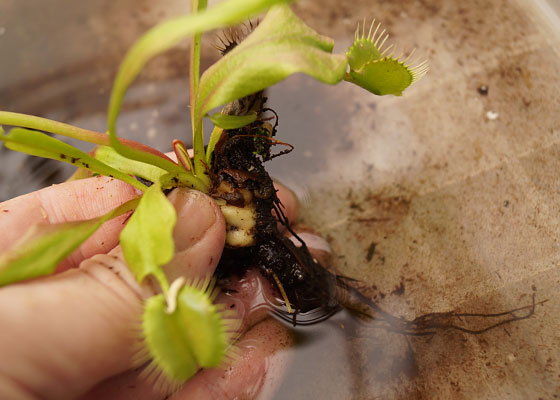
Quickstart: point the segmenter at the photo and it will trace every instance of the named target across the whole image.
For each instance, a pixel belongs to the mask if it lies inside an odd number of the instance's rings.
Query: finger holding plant
[[[28,390],[45,398],[68,398],[81,394],[103,380],[138,365],[135,359],[143,339],[139,334],[141,327],[138,317],[142,312],[143,302],[160,292],[156,285],[138,284],[127,267],[120,246],[105,254],[101,245],[102,241],[114,241],[124,223],[122,218],[109,227],[98,243],[89,243],[87,253],[100,253],[83,261],[78,269],[74,268],[54,276],[5,287],[0,290],[0,318],[3,326],[0,343],[2,358],[0,369],[2,398],[19,398],[6,395],[6,389],[22,390],[15,382],[23,382]],[[191,281],[200,280],[203,276],[198,275],[203,268],[194,268],[193,263],[188,264],[183,261],[194,253],[193,247],[201,250],[197,260],[204,263],[204,267],[210,274],[219,259],[224,239],[224,221],[218,208],[212,200],[200,193],[179,189],[185,192],[172,199],[181,228],[176,230],[174,237],[178,244],[167,267],[177,270],[181,265],[183,277]],[[70,217],[83,206],[75,201],[77,197],[91,202],[91,193],[102,187],[105,192],[122,198],[123,186],[101,177],[77,182],[70,182],[47,189],[51,192],[48,196],[38,192],[2,204],[2,210],[9,210],[4,215],[26,212],[34,203],[43,208],[48,220],[63,215]],[[86,217],[104,212],[102,203],[97,203]],[[20,220],[1,221],[3,230],[8,230]]]
[[[107,394],[117,392],[125,376],[150,395],[144,398],[161,398],[161,392],[140,378],[143,368],[134,370],[144,359],[137,359],[143,342],[140,319],[144,299],[155,299],[158,294],[157,285],[147,284],[139,285],[126,265],[120,245],[107,252],[106,243],[116,243],[127,214],[104,223],[95,240],[84,243],[71,261],[72,265],[82,263],[80,267],[40,279],[4,287],[0,291],[0,320],[3,328],[0,332],[0,398],[19,398],[25,393],[40,393],[42,398],[68,398],[77,396],[98,385],[89,398],[112,398]],[[136,196],[129,186],[110,178],[96,177],[54,186],[0,204],[1,211],[0,226],[3,232],[22,231],[22,225],[32,226],[40,220],[47,226],[70,222],[74,218],[87,219],[102,214],[115,205],[92,201],[92,194],[101,192],[109,199],[125,204]],[[169,196],[178,217],[172,237],[177,244],[171,260],[164,268],[169,280],[179,275],[192,282],[203,280],[215,268],[224,243],[225,225],[221,212],[213,200],[198,192],[179,188]],[[259,354],[265,352],[258,345],[252,363],[264,362]],[[195,382],[189,389],[202,393],[209,388]],[[4,244],[9,248],[17,239],[9,236]],[[286,195],[284,202],[292,209],[294,205]],[[84,254],[97,254],[90,258],[84,258]],[[235,318],[246,317],[240,312]],[[192,288],[189,295],[197,295]]]
[[[207,10],[206,1],[193,1],[191,14],[164,22],[151,29],[130,49],[118,71],[109,104],[107,134],[97,133],[36,117],[0,111],[0,124],[17,126],[1,138],[7,148],[72,164],[92,174],[117,178],[140,191],[142,195],[92,219],[32,227],[24,239],[0,256],[0,286],[53,273],[61,262],[107,221],[134,211],[120,235],[120,247],[114,255],[129,266],[137,287],[151,283],[153,290],[143,305],[142,328],[144,360],[152,359],[147,373],[162,387],[181,385],[201,368],[215,367],[224,361],[235,336],[235,323],[225,310],[214,304],[215,291],[210,277],[219,258],[215,253],[202,275],[166,273],[182,245],[173,234],[179,216],[172,202],[175,195],[165,196],[169,189],[194,189],[203,193],[216,192],[218,183],[211,174],[215,151],[225,131],[258,126],[260,135],[271,143],[274,132],[265,126],[261,113],[250,108],[244,113],[232,112],[228,105],[261,91],[296,73],[303,73],[331,86],[346,79],[376,94],[402,95],[402,91],[426,72],[425,64],[414,66],[388,53],[389,48],[382,49],[386,38],[376,30],[365,35],[365,24],[346,54],[333,54],[333,40],[315,32],[292,13],[284,0],[227,0]],[[191,38],[190,75],[190,96],[194,154],[192,160],[182,142],[174,141],[173,146],[178,162],[141,144],[117,137],[117,120],[126,91],[147,61],[186,38]],[[199,77],[201,32],[237,24],[268,9],[268,13],[251,34]],[[101,146],[91,155],[39,131],[62,135]],[[222,210],[228,218],[221,232],[238,226],[239,213],[231,212],[231,205],[221,201]],[[206,149],[204,144],[202,120],[208,116],[216,125]],[[210,110],[224,105],[223,112],[209,116]],[[180,269],[192,262],[191,255],[183,260]],[[246,193],[247,211],[253,198]],[[181,224],[196,226],[193,221],[183,220]],[[18,285],[4,290],[21,290]]]

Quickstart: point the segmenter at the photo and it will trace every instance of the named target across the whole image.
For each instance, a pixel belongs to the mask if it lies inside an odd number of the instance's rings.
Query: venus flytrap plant
[[[354,83],[376,94],[399,94],[426,72],[425,64],[413,67],[381,50],[386,39],[378,43],[383,34],[372,33],[357,35],[347,54],[332,54],[334,41],[314,31],[294,15],[284,0],[226,0],[208,10],[206,0],[193,0],[191,14],[172,19],[155,26],[137,41],[127,54],[119,69],[111,94],[108,112],[107,135],[36,117],[0,111],[0,124],[16,126],[8,135],[1,134],[0,138],[7,148],[33,155],[68,162],[92,174],[107,175],[128,183],[144,193],[140,197],[97,219],[55,226],[34,226],[24,241],[0,257],[0,286],[52,273],[60,262],[107,220],[134,210],[120,237],[124,256],[135,278],[141,283],[150,275],[158,281],[161,292],[146,301],[142,318],[142,329],[152,377],[161,383],[168,381],[174,386],[185,381],[199,369],[216,366],[223,360],[235,334],[236,321],[213,303],[216,293],[212,281],[189,282],[182,279],[169,283],[161,267],[170,261],[174,254],[173,229],[176,222],[175,210],[163,192],[167,188],[188,187],[207,193],[219,193],[224,182],[217,182],[211,172],[217,156],[215,152],[225,132],[249,128],[244,136],[263,140],[269,147],[275,130],[261,120],[262,104],[241,110],[236,103],[265,89],[296,73],[304,73],[323,83],[334,85],[344,80]],[[117,134],[117,121],[126,91],[149,60],[187,38],[191,38],[189,90],[194,155],[191,159],[184,144],[177,139],[172,143],[178,162],[173,161],[158,151],[133,141],[120,139]],[[268,9],[268,13],[261,22],[242,42],[231,47],[225,55],[199,77],[201,36],[203,32],[235,25]],[[257,218],[253,203],[256,193],[242,189],[244,207],[218,199],[230,228],[240,226],[240,215]],[[36,130],[69,137],[98,145],[92,156]],[[208,116],[215,126],[206,150],[204,146],[202,120]],[[255,245],[255,222],[245,223],[251,229],[241,235],[249,240],[235,242],[236,246]],[[278,273],[272,275],[283,296],[290,314],[292,310]],[[210,110],[225,105],[222,112],[209,116]],[[139,177],[154,183],[149,187],[134,177]],[[267,150],[258,150],[259,156],[267,159]]]

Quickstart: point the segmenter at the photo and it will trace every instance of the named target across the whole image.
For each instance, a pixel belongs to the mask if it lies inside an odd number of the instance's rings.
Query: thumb
[[[155,293],[148,285],[138,285],[124,262],[121,250],[118,246],[108,254],[95,256],[83,262],[78,269],[69,270],[63,273],[21,284],[12,285],[0,289],[0,385],[0,398],[73,398],[83,393],[102,380],[131,368],[137,340],[132,333],[139,320],[143,298]],[[177,210],[177,224],[174,230],[177,254],[166,268],[171,276],[180,274],[189,277],[214,271],[224,245],[225,223],[217,205],[208,197],[198,192],[178,188],[170,197]]]

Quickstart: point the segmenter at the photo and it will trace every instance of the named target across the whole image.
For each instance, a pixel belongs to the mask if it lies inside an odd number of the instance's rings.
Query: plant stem
[[[160,286],[165,297],[167,298],[168,293],[169,289],[169,284],[166,276],[161,268],[157,268],[153,273],[154,276],[157,280]]]
[[[118,139],[114,131],[113,132],[109,132],[110,144],[119,154],[130,159],[150,164],[172,173],[181,173],[185,171],[183,168],[167,158],[165,159],[151,153],[143,152],[127,146]]]
[[[178,177],[181,184],[185,185],[197,190],[206,194],[210,192],[210,183],[200,178],[189,173],[182,175]]]
[[[194,169],[195,175],[206,183],[210,186],[210,180],[206,174],[205,175],[206,170],[205,159],[204,142],[202,124],[202,119],[197,121],[194,132],[193,144],[194,156]]]
[[[140,196],[135,198],[124,203],[110,212],[103,216],[103,220],[104,222],[110,219],[117,217],[130,211],[134,211],[137,207],[141,198]]]
[[[194,131],[194,104],[198,90],[200,70],[201,37],[202,33],[200,32],[193,35],[191,42],[189,72],[189,95],[191,107],[191,121]],[[207,6],[207,0],[191,0],[191,10],[192,14],[196,14],[201,11],[205,10]]]
[[[197,177],[203,181],[205,185],[210,186],[210,181],[205,174],[206,168],[202,161],[205,161],[204,152],[204,139],[202,121],[197,121],[195,113],[199,82],[200,68],[200,50],[202,33],[195,33],[192,38],[190,56],[190,67],[189,71],[190,83],[189,87],[191,119],[193,133],[194,165],[193,172]],[[196,14],[206,9],[207,4],[207,0],[191,0],[191,8],[192,14]]]
[[[98,145],[110,146],[110,139],[107,134],[93,131],[77,127],[67,124],[35,116],[12,112],[0,111],[0,124],[2,124],[26,128],[34,129],[76,139]],[[145,145],[141,143],[126,139],[119,139],[120,142],[127,146],[136,148],[140,151],[152,154],[169,161],[173,162],[169,157],[153,148]]]
[[[174,174],[170,173],[162,176],[160,179],[161,186],[166,189],[171,188],[178,186],[187,187],[200,191],[204,193],[208,193],[210,189],[210,185],[200,179],[194,175],[190,172],[191,171],[187,172],[183,172],[178,174]]]

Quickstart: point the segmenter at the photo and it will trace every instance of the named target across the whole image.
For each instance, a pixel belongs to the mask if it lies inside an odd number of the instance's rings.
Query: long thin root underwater
[[[435,334],[437,329],[452,329],[471,334],[481,334],[488,331],[509,323],[530,318],[534,314],[536,305],[541,305],[549,300],[545,300],[535,303],[535,293],[532,296],[532,304],[507,311],[499,313],[488,314],[480,313],[457,313],[453,312],[439,313],[430,313],[418,317],[406,324],[407,332],[423,335],[430,335]],[[457,324],[476,318],[482,319],[505,318],[483,328],[477,329],[472,329]],[[525,313],[521,315],[516,314],[525,311]]]
[[[412,320],[408,320],[402,317],[393,316],[356,289],[343,282],[344,287],[351,297],[358,298],[360,303],[365,304],[371,309],[367,311],[353,306],[348,307],[349,311],[359,317],[369,320],[374,320],[380,323],[382,328],[388,331],[410,336],[431,336],[441,331],[448,330],[455,330],[474,335],[478,335],[510,323],[527,319],[534,315],[536,306],[544,304],[547,300],[535,302],[535,294],[532,295],[532,304],[499,313],[472,313],[440,312],[424,314]],[[495,322],[480,328],[472,328],[468,326],[477,321],[494,320]]]

